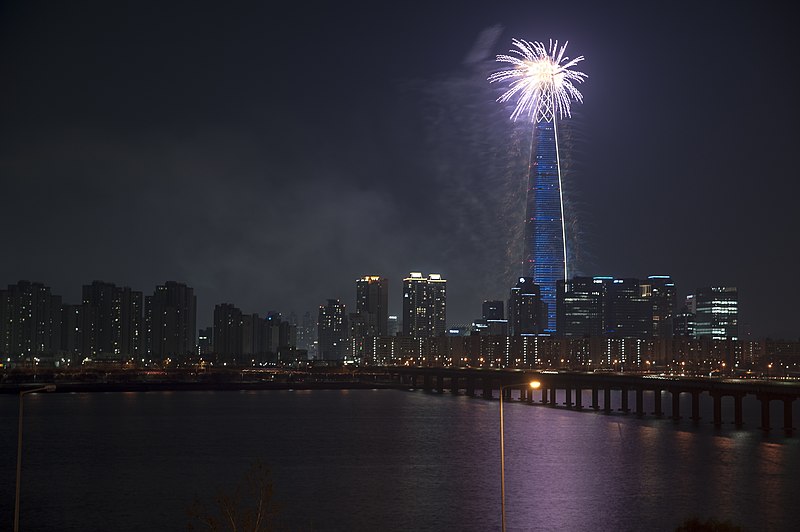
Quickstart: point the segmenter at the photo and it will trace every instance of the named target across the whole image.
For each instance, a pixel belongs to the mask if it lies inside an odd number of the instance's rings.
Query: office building
[[[695,317],[694,337],[716,340],[738,340],[738,291],[736,287],[723,287],[715,286],[697,289],[694,295]]]
[[[653,332],[653,308],[652,301],[646,295],[641,280],[630,278],[615,278],[611,279],[603,278],[603,284],[605,288],[604,313],[604,321],[605,335],[609,337],[647,339],[652,338]]]
[[[558,285],[557,310],[557,335],[565,337],[601,337],[604,331],[603,308],[605,293],[605,284],[603,278],[581,277],[575,277],[567,281],[559,281]]]
[[[504,306],[504,302],[497,300],[485,300],[482,305],[482,318],[485,320],[505,320]]]
[[[643,295],[650,299],[652,307],[653,323],[653,330],[652,334],[653,338],[671,338],[674,330],[674,320],[677,310],[677,297],[675,284],[670,276],[659,275],[650,276],[642,284]]]
[[[509,320],[508,325],[512,336],[539,334],[544,332],[547,321],[546,312],[546,306],[542,299],[540,288],[531,277],[520,277],[517,283],[511,290],[508,305]]]

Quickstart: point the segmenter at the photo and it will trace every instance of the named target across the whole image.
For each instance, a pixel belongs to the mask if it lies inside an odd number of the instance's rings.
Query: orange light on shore
[[[540,388],[541,384],[541,382],[539,381],[532,381],[530,382],[530,386],[532,389],[536,389]]]

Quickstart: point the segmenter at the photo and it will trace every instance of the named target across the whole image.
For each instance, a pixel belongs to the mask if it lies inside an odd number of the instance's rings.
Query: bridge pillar
[[[548,393],[548,389],[542,385],[541,390],[541,398],[540,403],[545,404],[549,403],[548,402],[547,397]]]
[[[638,417],[642,417],[644,415],[643,404],[643,389],[640,387],[636,387],[636,413]]]
[[[696,422],[700,420],[699,409],[699,399],[700,391],[691,391],[692,403],[692,415],[690,419]]]
[[[429,392],[432,390],[432,378],[429,374],[425,374],[423,378],[423,387],[424,391]]]
[[[492,379],[486,377],[482,379],[483,384],[483,388],[482,397],[485,399],[492,399],[493,397]]]
[[[761,402],[761,424],[760,428],[765,431],[770,431],[770,417],[769,404],[772,397],[769,395],[763,394],[765,395],[757,395],[757,399]]]
[[[418,387],[417,380],[417,375],[412,375],[410,379],[410,387],[415,389]]]
[[[592,401],[591,408],[595,410],[599,410],[599,395],[597,386],[593,386],[592,389]]]
[[[519,400],[522,401],[526,401],[527,399],[527,395],[530,389],[530,386],[520,387],[520,392]]]
[[[716,427],[720,427],[722,424],[722,410],[721,406],[722,394],[719,392],[709,392],[713,400],[713,423]]]
[[[575,408],[579,410],[583,409],[582,404],[582,389],[578,385],[575,390]]]
[[[793,397],[783,397],[784,409],[784,429],[788,435],[794,430],[792,416],[792,403],[795,398]]]
[[[625,386],[621,386],[621,407],[619,410],[625,413],[631,412],[628,404],[628,390]]]
[[[455,395],[459,393],[460,382],[458,377],[450,377],[449,382],[450,380],[450,392]]]
[[[662,390],[656,389],[654,392],[654,410],[653,414],[659,418],[663,416],[662,401]]]
[[[570,385],[566,385],[568,386],[565,386],[565,400],[564,405],[565,405],[569,408],[571,408],[573,404],[572,401],[572,389]]]
[[[441,394],[445,393],[444,392],[444,381],[445,379],[443,375],[438,375],[437,378],[437,392]]]
[[[610,413],[611,411],[611,390],[610,388],[607,384],[604,388],[604,412],[606,413]]]
[[[744,394],[739,393],[734,395],[734,404],[735,408],[734,417],[734,423],[737,428],[741,428],[743,424],[743,420],[742,399]]]
[[[512,388],[507,388],[502,390],[503,396],[504,401],[510,401],[512,398]]]
[[[473,377],[467,377],[466,382],[466,395],[470,396],[471,397],[475,395],[475,378]]]
[[[527,400],[528,404],[533,404],[534,402],[534,393],[533,389],[529,389],[528,392],[527,396]]]
[[[556,398],[556,387],[552,386],[549,391],[550,393],[550,397],[549,401],[552,406],[556,406],[557,405]]]
[[[680,411],[680,390],[671,390],[672,400],[672,419],[676,421],[681,420]]]

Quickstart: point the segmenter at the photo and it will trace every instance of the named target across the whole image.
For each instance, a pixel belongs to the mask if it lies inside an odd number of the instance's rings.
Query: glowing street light
[[[19,530],[20,487],[21,473],[22,449],[23,415],[23,398],[26,394],[38,392],[53,392],[57,387],[53,384],[44,386],[20,391],[19,396],[18,438],[17,466],[16,473],[16,486],[15,501],[14,522],[13,531],[18,532]]]
[[[503,391],[508,388],[524,386],[523,384],[500,385],[500,446],[501,468],[501,528],[502,532],[506,532],[505,501],[505,485],[504,462],[504,425],[503,402]],[[542,384],[538,381],[531,381],[528,385],[533,389],[538,389]]]

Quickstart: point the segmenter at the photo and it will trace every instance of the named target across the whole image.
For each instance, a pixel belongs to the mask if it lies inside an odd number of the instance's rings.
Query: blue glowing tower
[[[551,115],[551,121],[544,120],[534,123],[528,181],[524,237],[523,276],[532,277],[541,290],[541,300],[546,309],[546,317],[544,321],[544,333],[554,333],[556,328],[556,289],[558,281],[567,280],[567,261],[565,237],[565,230],[557,140],[557,130],[556,121]]]

